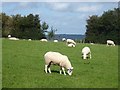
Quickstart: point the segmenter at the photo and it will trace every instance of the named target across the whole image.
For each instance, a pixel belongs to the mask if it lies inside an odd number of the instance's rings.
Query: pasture
[[[77,43],[76,47],[74,48],[67,47],[67,45],[63,42],[53,43],[55,42],[42,42],[35,40],[37,41],[28,41],[24,40],[14,41],[6,39],[3,39],[2,42],[2,87],[5,88],[117,88],[118,86],[118,46],[113,47],[100,44],[90,45],[92,44],[83,44]],[[47,75],[44,71],[44,60],[43,55],[48,51],[57,51],[68,56],[74,68],[72,76],[64,75],[60,75],[59,72],[59,67],[57,66],[51,66],[51,69],[52,73]],[[84,46],[89,46],[91,49],[92,59],[90,60],[83,60],[81,57],[81,51]]]

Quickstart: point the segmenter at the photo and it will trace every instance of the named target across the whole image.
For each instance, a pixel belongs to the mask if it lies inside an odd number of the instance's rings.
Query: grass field
[[[105,45],[100,44],[102,45],[95,44],[97,45],[83,44],[77,43],[77,46],[74,48],[70,48],[66,46],[64,42],[60,42],[56,43],[50,42],[30,41],[23,40],[15,41],[10,40],[6,39],[3,39],[2,44],[2,70],[2,87],[5,88],[117,88],[118,86],[118,46],[112,47],[108,47]],[[74,68],[73,75],[71,76],[66,75],[66,76],[62,74],[61,76],[59,73],[59,67],[57,66],[51,66],[52,73],[47,75],[44,71],[44,60],[43,55],[48,51],[57,51],[68,56]],[[82,60],[81,55],[81,50],[84,46],[88,46],[91,48],[92,54],[92,59],[87,61],[86,60]],[[87,63],[90,62],[89,64]]]

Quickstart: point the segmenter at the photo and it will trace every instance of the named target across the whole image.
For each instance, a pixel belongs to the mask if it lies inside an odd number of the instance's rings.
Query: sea
[[[77,40],[83,40],[85,37],[85,35],[77,34],[55,34],[55,37],[52,39],[62,40],[62,38],[70,39]]]

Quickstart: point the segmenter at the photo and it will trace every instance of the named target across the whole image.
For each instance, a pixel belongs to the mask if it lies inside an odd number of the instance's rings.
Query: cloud
[[[51,2],[53,3],[49,2],[48,4],[48,8],[52,9],[53,10],[65,12],[75,12],[73,13],[79,12],[77,13],[82,12],[95,12],[101,9],[102,7],[102,5],[97,3],[96,2],[94,6],[94,3],[90,4],[92,3],[81,2],[83,3],[79,2],[80,3],[73,2],[75,3],[68,2],[64,3],[58,2],[55,3]]]
[[[48,5],[49,5],[51,9],[60,11],[68,9],[69,5],[69,3],[57,3],[51,2],[53,3],[48,3]]]
[[[100,5],[93,5],[89,6],[80,6],[75,10],[78,12],[94,12],[101,9],[103,7]]]

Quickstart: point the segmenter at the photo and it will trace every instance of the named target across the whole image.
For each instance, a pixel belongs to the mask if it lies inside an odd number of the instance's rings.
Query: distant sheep
[[[61,75],[63,70],[64,75],[66,75],[65,71],[65,67],[67,69],[67,73],[70,75],[72,75],[72,73],[73,67],[72,67],[70,62],[67,56],[63,55],[58,52],[50,52],[52,51],[48,52],[44,55],[45,63],[45,73],[46,71],[46,74],[48,69],[49,73],[51,73],[50,66],[51,64],[55,64],[60,66],[60,73]]]
[[[28,41],[31,41],[33,39],[28,39]]]
[[[62,41],[66,41],[66,38],[62,38]]]
[[[68,47],[74,47],[76,46],[72,43],[68,44]]]
[[[47,42],[47,39],[42,39],[39,41]]]
[[[19,39],[15,37],[11,37],[8,39],[13,40],[19,40]]]
[[[92,45],[94,45],[94,43],[89,43]]]
[[[115,45],[114,41],[110,40],[107,40],[107,46],[112,45],[110,46],[115,46]]]
[[[89,56],[91,60],[91,51],[89,47],[84,47],[82,50],[82,55],[83,59],[87,59]]]
[[[10,36],[12,35],[8,35],[8,38],[12,37]]]
[[[76,45],[76,42],[75,41],[71,39],[68,39],[66,40],[67,44],[73,43],[72,44]]]
[[[58,42],[58,40],[54,40],[54,42]]]

